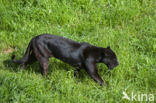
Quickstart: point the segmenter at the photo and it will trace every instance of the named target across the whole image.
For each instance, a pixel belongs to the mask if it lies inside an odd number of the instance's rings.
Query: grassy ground
[[[131,91],[138,95],[141,94],[152,94],[156,97],[156,4],[155,0],[0,0],[0,103],[59,103],[126,103],[139,102],[138,99],[135,101],[122,99],[124,90],[130,97]],[[13,52],[17,55],[17,59],[22,57],[31,38],[42,33],[49,33],[62,36],[81,42],[88,42],[91,44],[98,46],[105,47],[109,45],[116,52],[120,65],[110,72],[104,64],[98,64],[99,73],[105,82],[105,86],[100,86],[92,80],[83,69],[79,74],[75,79],[73,72],[73,67],[53,58],[51,60],[48,73],[48,77],[42,77],[37,63],[27,66],[25,70],[21,71],[19,66],[12,63],[10,58]]]

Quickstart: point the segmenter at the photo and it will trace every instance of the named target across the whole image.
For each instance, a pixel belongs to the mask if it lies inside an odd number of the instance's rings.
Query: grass
[[[0,103],[67,103],[124,103],[141,102],[139,101],[130,101],[122,98],[124,90],[130,97],[131,92],[138,94],[143,94],[145,93],[154,95],[156,100],[156,25],[156,4],[154,0],[10,0],[0,0]],[[74,77],[73,68],[71,66],[53,58],[49,59],[51,60],[47,77],[42,77],[37,63],[27,66],[24,71],[21,71],[19,66],[12,63],[10,58],[13,52],[17,55],[17,59],[22,57],[31,38],[42,33],[49,33],[66,37],[79,42],[87,42],[96,46],[105,47],[109,45],[116,52],[120,65],[113,70],[109,72],[107,68],[104,64],[98,64],[99,73],[105,82],[105,86],[100,86],[91,79],[87,73],[83,70],[79,73],[78,77]],[[144,102],[146,102],[144,98]]]

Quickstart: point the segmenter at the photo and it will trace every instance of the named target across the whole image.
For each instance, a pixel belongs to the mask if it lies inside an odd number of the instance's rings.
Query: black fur
[[[35,63],[33,62],[38,61],[42,70],[42,75],[46,74],[48,69],[49,58],[52,57],[58,58],[59,59],[73,66],[76,66],[80,68],[84,68],[93,79],[97,82],[102,85],[103,84],[103,80],[101,78],[98,73],[98,70],[96,66],[96,63],[102,63],[106,64],[109,69],[112,69],[118,65],[117,57],[116,57],[115,53],[111,50],[109,46],[106,48],[98,47],[91,45],[87,43],[79,43],[66,38],[54,35],[44,34],[43,34],[33,38],[30,42],[27,48],[25,55],[20,60],[16,60],[15,57],[15,55],[12,56],[12,61],[15,63],[24,65],[22,67],[23,69],[25,66],[25,65]]]

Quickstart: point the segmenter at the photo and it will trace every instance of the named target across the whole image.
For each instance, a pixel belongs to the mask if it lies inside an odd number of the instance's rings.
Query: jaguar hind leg
[[[31,64],[33,64],[36,60],[37,62],[37,60],[33,52],[29,55],[29,56],[27,61],[21,65],[21,69],[24,69],[26,65]]]
[[[41,73],[42,75],[46,75],[48,71],[49,62],[49,58],[43,57],[39,57],[38,59],[39,65],[40,63]]]

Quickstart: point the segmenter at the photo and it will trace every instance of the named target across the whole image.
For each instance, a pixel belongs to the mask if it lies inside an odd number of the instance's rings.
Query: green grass
[[[155,0],[0,0],[0,103],[74,103],[125,103],[140,102],[138,101],[129,101],[122,98],[124,90],[130,95],[131,91],[137,94],[154,94],[156,100],[156,4]],[[54,58],[50,59],[50,64],[47,78],[41,76],[39,67],[37,63],[27,66],[24,71],[21,71],[19,66],[12,63],[10,58],[13,52],[17,55],[17,58],[21,58],[25,52],[27,46],[29,42],[33,37],[43,33],[49,33],[66,37],[79,42],[87,42],[96,46],[105,47],[109,45],[116,52],[120,65],[110,72],[104,64],[98,64],[99,73],[105,82],[105,86],[100,86],[91,79],[87,73],[83,70],[79,73],[78,77],[74,77],[74,68]]]

